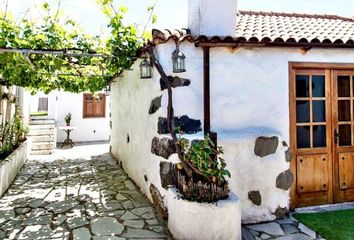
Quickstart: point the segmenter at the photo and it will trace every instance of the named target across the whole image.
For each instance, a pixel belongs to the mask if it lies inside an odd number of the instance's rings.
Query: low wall
[[[205,203],[191,202],[181,199],[171,188],[168,193],[168,208],[169,212],[168,227],[174,238],[178,240],[185,240],[183,239],[194,240],[204,239],[213,240],[241,240],[241,207],[239,198],[234,193],[230,193],[228,199],[219,201],[211,204]]]
[[[28,146],[28,141],[22,143],[19,148],[18,148],[10,155],[4,160],[0,160],[0,197],[3,195],[14,180],[26,161],[27,160]]]

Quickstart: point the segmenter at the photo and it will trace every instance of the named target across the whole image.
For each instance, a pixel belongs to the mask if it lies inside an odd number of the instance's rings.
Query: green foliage
[[[89,91],[93,92],[101,90],[123,70],[130,68],[134,61],[138,50],[143,42],[134,26],[125,26],[122,21],[127,9],[123,8],[114,9],[111,0],[98,1],[103,11],[110,19],[111,34],[106,41],[99,36],[91,36],[82,32],[79,27],[73,20],[58,16],[52,12],[49,3],[42,4],[42,17],[38,22],[30,19],[23,19],[17,22],[10,18],[6,18],[0,12],[0,48],[7,48],[64,50],[64,52],[82,54],[97,53],[101,56],[89,56],[85,55],[67,56],[55,54],[35,54],[26,52],[18,53],[0,52],[0,79],[2,79],[2,85],[10,86],[15,85],[30,88],[34,92],[41,90],[46,93],[58,89],[73,92]]]
[[[40,111],[36,112],[32,112],[31,111],[30,116],[47,116],[48,114],[48,112],[46,111]]]
[[[71,124],[70,123],[72,119],[72,114],[70,113],[68,113],[65,117],[64,119],[67,124]]]
[[[231,176],[230,172],[226,168],[226,164],[224,159],[219,156],[225,152],[222,147],[215,148],[215,145],[208,135],[202,140],[199,140],[189,146],[189,144],[187,140],[183,138],[179,140],[180,145],[185,155],[185,160],[191,162],[205,177],[212,178],[214,183],[224,184],[226,176],[230,178]]]
[[[26,137],[26,133],[27,134],[29,130],[27,126],[23,123],[23,120],[19,113],[18,109],[16,109],[16,112],[13,118],[10,122],[4,122],[6,123],[0,125],[0,160],[5,158],[10,154],[19,146],[21,142],[25,141]]]

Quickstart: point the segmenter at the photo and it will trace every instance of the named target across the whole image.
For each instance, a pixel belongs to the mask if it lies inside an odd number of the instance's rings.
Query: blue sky
[[[240,10],[270,11],[283,12],[313,13],[322,14],[332,14],[350,17],[354,16],[354,0],[342,0],[338,1],[330,0],[238,0],[238,6]],[[62,0],[62,9],[75,20],[87,31],[94,34],[98,34],[104,29],[107,24],[107,20],[102,14],[99,8],[94,0]],[[187,26],[187,10],[188,0],[158,0],[156,8],[156,13],[158,16],[158,22],[154,28],[181,28]],[[151,4],[151,0],[116,0],[118,4],[127,6],[129,11],[126,17],[126,22],[135,23],[141,26],[145,25],[148,16],[146,11],[146,7]],[[42,0],[9,0],[9,10],[15,13],[17,17],[22,15],[29,7],[42,2]],[[55,6],[58,0],[47,0]],[[2,10],[6,0],[0,0]],[[35,15],[34,11],[31,15]]]

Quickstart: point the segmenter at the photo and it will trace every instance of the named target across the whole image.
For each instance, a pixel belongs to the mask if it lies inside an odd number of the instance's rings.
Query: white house
[[[59,127],[66,127],[65,116],[70,113],[72,114],[72,118],[70,126],[77,127],[70,134],[70,138],[75,142],[105,141],[109,141],[110,131],[109,123],[110,105],[110,97],[103,92],[98,93],[94,96],[90,93],[80,93],[76,94],[62,91],[53,91],[47,95],[42,92],[40,92],[33,96],[27,93],[28,114],[31,115],[32,123],[36,119],[53,121],[55,124],[55,132],[54,130],[55,142],[63,143],[66,138],[66,133]],[[37,117],[38,113],[43,116]],[[45,147],[42,143],[40,147]]]
[[[148,44],[154,47],[155,54],[166,72],[172,77],[175,117],[182,124],[189,139],[198,138],[202,135],[202,130],[218,132],[218,144],[225,148],[224,157],[231,172],[230,187],[241,198],[242,220],[246,223],[272,220],[284,214],[290,208],[322,204],[354,201],[354,20],[337,16],[238,11],[236,0],[189,0],[189,28],[179,31],[153,31],[153,39]],[[163,126],[166,116],[167,93],[155,69],[150,79],[140,79],[139,60],[134,65],[131,71],[126,71],[112,86],[111,102],[112,110],[111,153],[121,162],[124,169],[152,201],[151,186],[155,186],[163,198],[168,193],[166,184],[173,165],[179,158],[167,148],[169,136]],[[173,73],[171,56],[177,44],[185,56],[186,72]]]

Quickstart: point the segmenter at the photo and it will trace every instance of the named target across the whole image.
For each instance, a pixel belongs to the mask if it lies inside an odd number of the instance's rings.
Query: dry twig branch
[[[165,84],[167,86],[168,94],[167,118],[167,122],[169,131],[172,138],[174,142],[178,156],[182,163],[183,163],[184,167],[186,173],[189,178],[192,178],[192,174],[193,172],[205,178],[207,181],[212,182],[212,178],[204,176],[205,175],[190,162],[185,160],[183,151],[182,150],[174,130],[174,117],[173,100],[172,87],[167,75],[166,74],[163,69],[163,68],[156,57],[153,50],[152,46],[148,45],[146,49],[150,56],[150,60],[154,67],[156,68]]]

